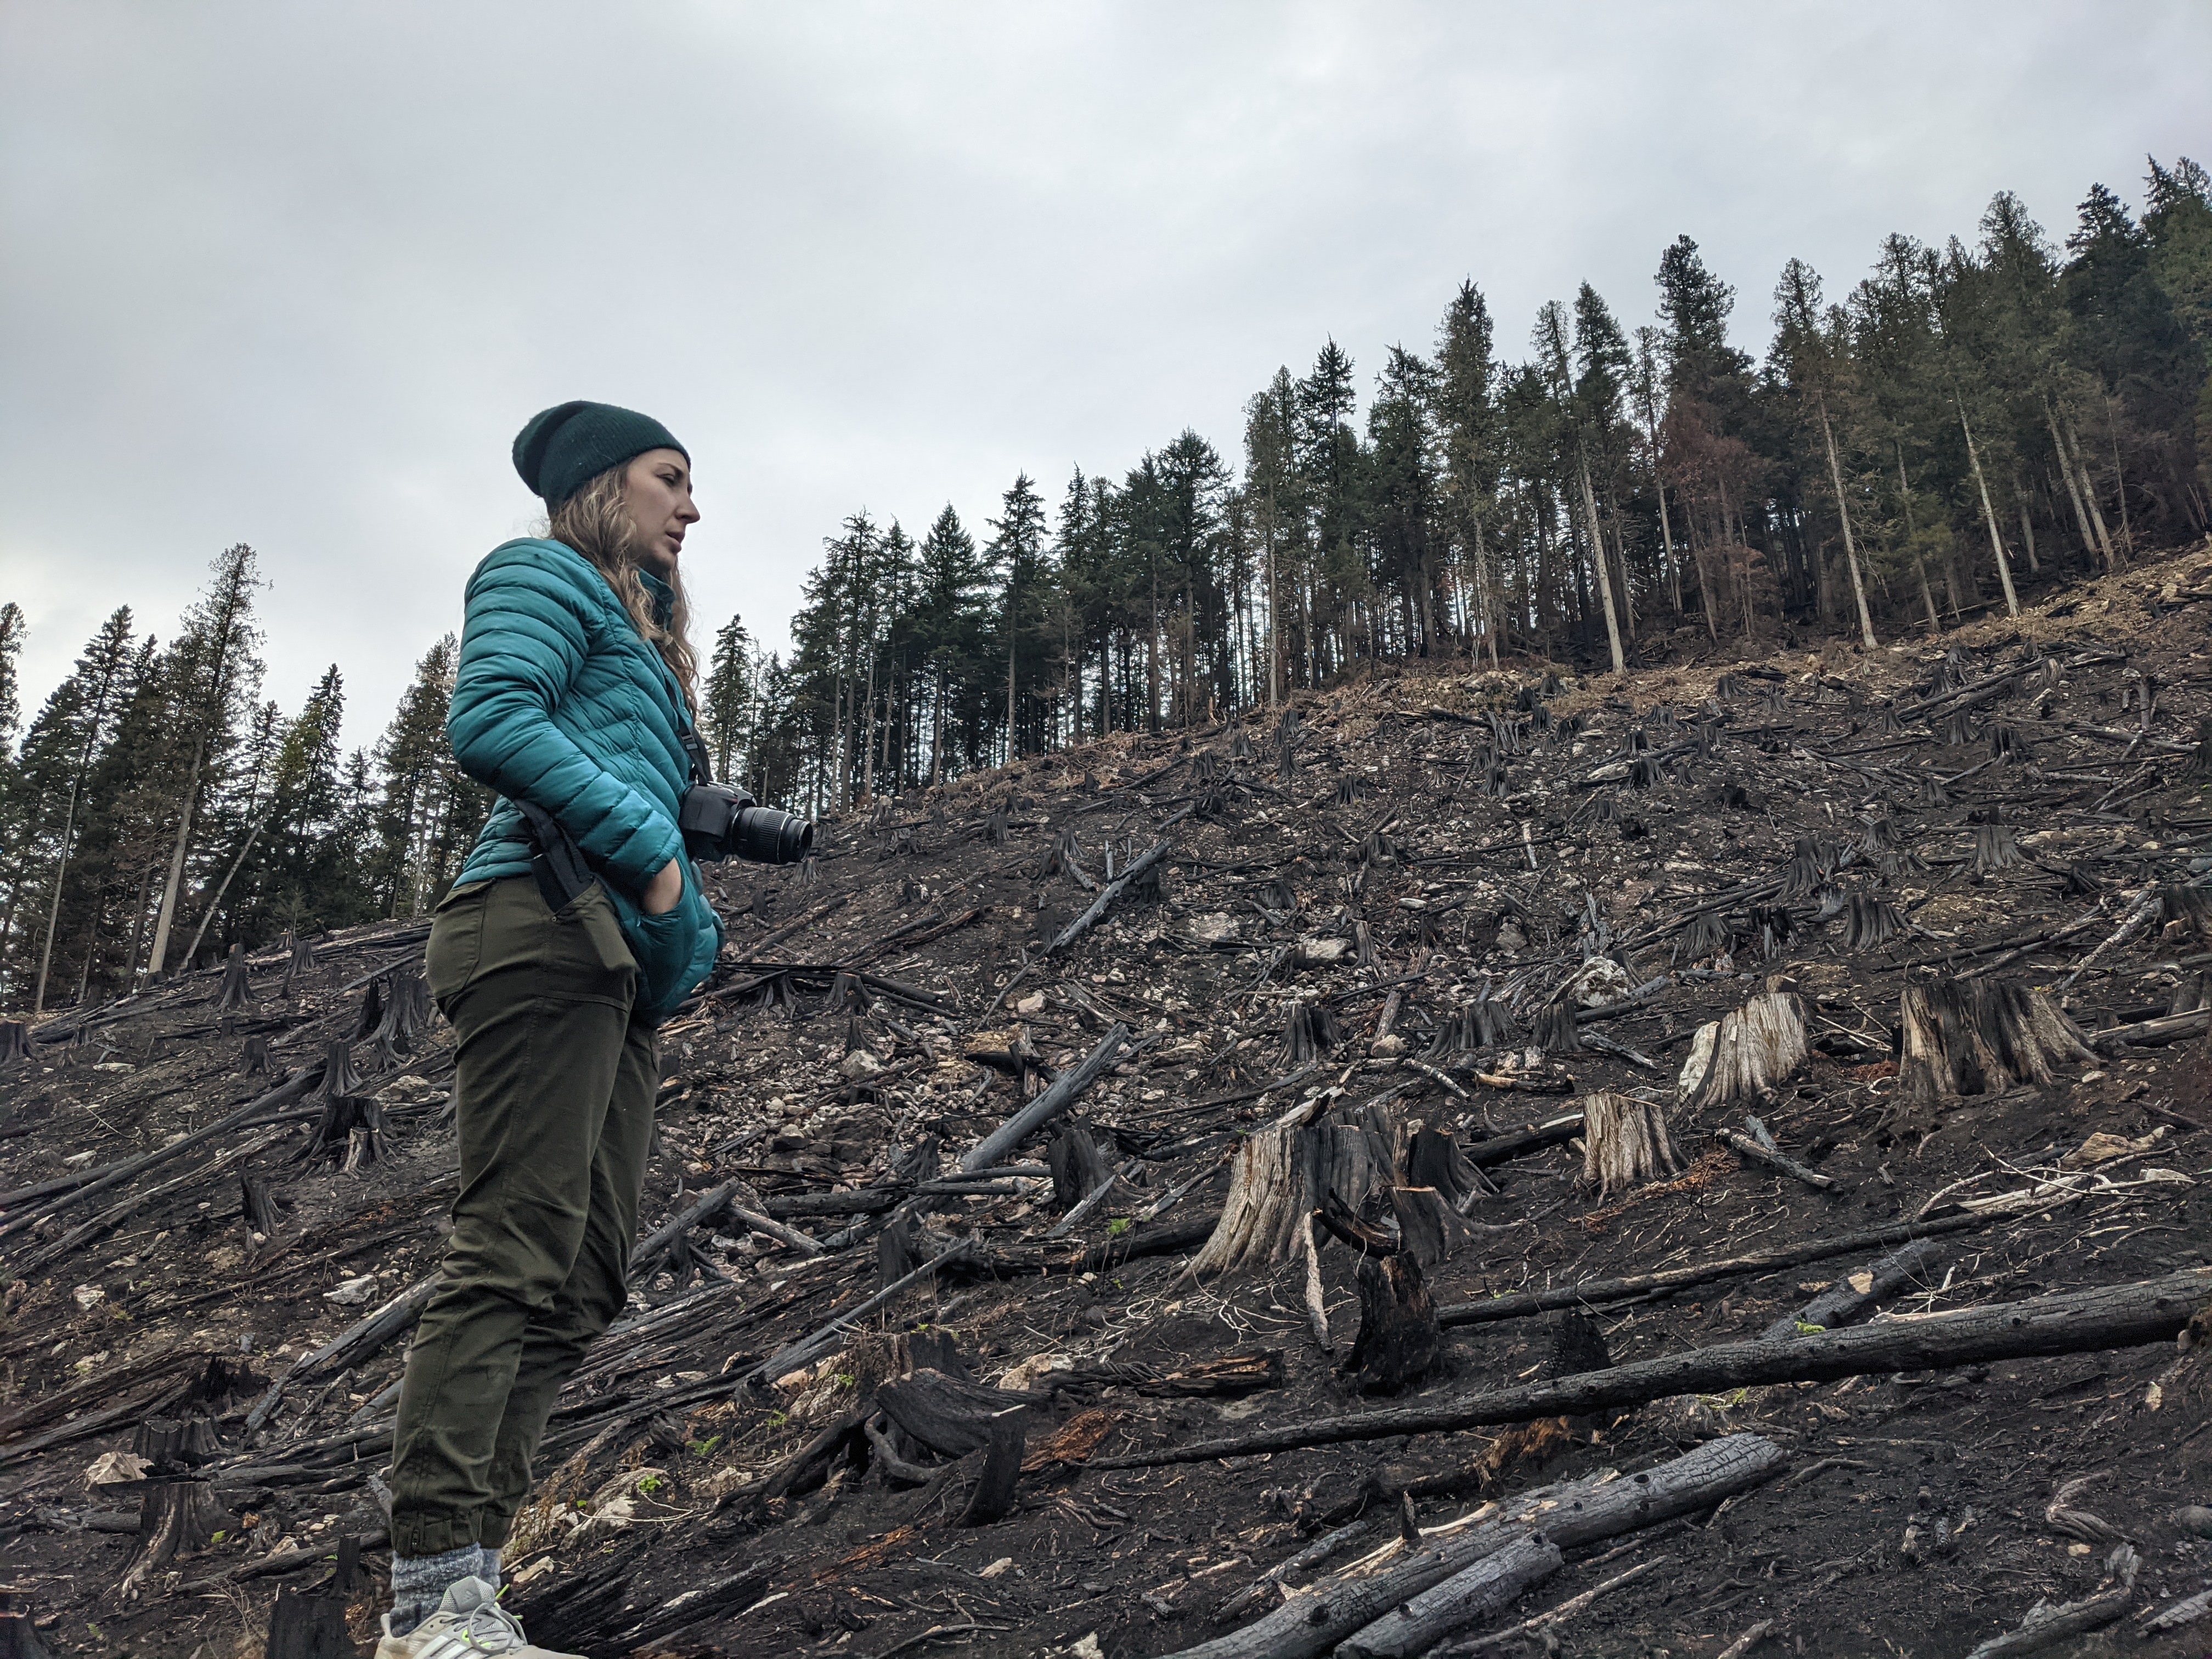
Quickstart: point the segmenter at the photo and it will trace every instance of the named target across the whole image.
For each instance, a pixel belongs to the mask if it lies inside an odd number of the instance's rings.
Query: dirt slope
[[[1313,1257],[1328,1347],[1309,1310],[1305,1255],[1200,1281],[1183,1271],[1271,1125],[1440,1130],[1490,1178],[1421,1277],[1437,1308],[1681,1267],[1915,1219],[1950,1223],[1869,1326],[2162,1275],[2212,1261],[2212,1054],[2201,1016],[2212,940],[2212,843],[2198,729],[2212,708],[2212,550],[1923,645],[1559,682],[1540,669],[1403,672],[1300,702],[1294,723],[1097,744],[827,825],[811,868],[721,873],[732,945],[707,999],[670,1026],[648,1227],[714,1194],[714,1212],[642,1266],[630,1312],[571,1387],[506,1570],[535,1638],[594,1652],[1170,1654],[1230,1633],[1282,1601],[1279,1589],[1222,1605],[1328,1533],[1366,1522],[1293,1586],[1517,1492],[1612,1470],[1628,1479],[1732,1431],[1778,1444],[1787,1472],[1675,1522],[1571,1549],[1553,1577],[1450,1640],[1510,1626],[1640,1567],[1548,1633],[1559,1651],[1715,1656],[1765,1622],[1759,1652],[1953,1654],[2100,1588],[2117,1540],[2141,1553],[2124,1616],[2082,1650],[2200,1653],[2212,1624],[2143,1642],[2132,1620],[2212,1585],[2212,1548],[2173,1513],[2212,1500],[2205,1381],[2173,1342],[1738,1388],[1476,1427],[1108,1470],[1185,1444],[1555,1379],[1759,1337],[1889,1247],[1505,1319],[1449,1314],[1435,1364],[1390,1393],[1351,1370],[1363,1254],[1415,1247],[1388,1193],[1460,1156],[1328,1194]],[[35,1030],[30,1057],[0,1063],[0,1559],[50,1652],[259,1653],[279,1589],[366,1638],[381,1583],[379,1483],[411,1288],[434,1267],[452,1176],[449,1032],[410,1018],[422,926],[407,923],[249,963],[245,1004],[224,1012],[215,975]],[[1960,1073],[1953,1098],[1917,1098],[1892,1049],[1907,988],[2043,987],[2091,1044],[2023,1080]],[[1771,990],[1796,1000],[1810,1051],[1758,1101],[1675,1101],[1698,1028]],[[1604,1194],[1583,1182],[1579,1126],[1503,1139],[1632,1089],[1664,1117],[1674,1168]],[[975,1196],[940,1190],[980,1139],[1121,1028],[1102,1076]],[[957,1254],[796,1359],[788,1347],[956,1245]],[[1158,864],[1060,949],[1102,884],[1164,840]],[[1717,1139],[1753,1117],[1819,1187]],[[86,1182],[260,1101],[264,1110],[101,1187]],[[1064,1199],[1113,1169],[1117,1185],[1062,1235],[1048,1149]],[[1023,1407],[1019,1443],[988,1445],[999,1401]],[[728,1203],[807,1236],[804,1247],[750,1230]],[[398,1298],[382,1331],[317,1353]],[[325,1086],[335,1041],[361,1080]]]

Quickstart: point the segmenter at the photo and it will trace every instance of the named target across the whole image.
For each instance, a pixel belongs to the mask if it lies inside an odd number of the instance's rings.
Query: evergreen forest
[[[702,726],[719,773],[773,804],[816,816],[1118,732],[1166,730],[1250,716],[1393,658],[1494,665],[1532,657],[1605,672],[1703,652],[1743,655],[1830,637],[1868,648],[2017,606],[2040,587],[2201,538],[2212,522],[2212,177],[2188,160],[2150,167],[2141,213],[2099,185],[2060,243],[2000,193],[1968,242],[1886,239],[1865,276],[1839,295],[1793,259],[1771,287],[1763,359],[1731,343],[1738,295],[1684,235],[1658,256],[1655,323],[1630,330],[1591,286],[1542,307],[1516,350],[1472,281],[1449,294],[1427,349],[1393,346],[1369,376],[1332,340],[1302,374],[1283,367],[1247,400],[1240,434],[1178,433],[1119,471],[1074,469],[1054,496],[1024,473],[972,525],[949,505],[912,523],[857,509],[827,538],[783,650],[766,652],[734,617],[702,645]],[[344,680],[334,664],[290,714],[264,683],[256,550],[237,544],[216,556],[202,594],[164,639],[118,607],[27,719],[17,681],[24,613],[0,602],[0,1006],[33,1010],[110,997],[224,951],[428,909],[448,886],[491,802],[453,763],[443,737],[458,641],[430,642],[391,723],[372,748],[343,750]]]

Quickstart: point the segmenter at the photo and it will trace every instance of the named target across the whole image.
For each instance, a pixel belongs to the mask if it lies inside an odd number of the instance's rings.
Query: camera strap
[[[691,781],[696,784],[712,784],[714,780],[708,750],[693,726],[686,721],[679,729],[679,739],[689,758],[691,770]]]

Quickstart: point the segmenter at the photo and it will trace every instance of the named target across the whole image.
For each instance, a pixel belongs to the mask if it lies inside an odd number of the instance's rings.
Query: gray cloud
[[[1686,231],[1740,290],[1743,343],[1759,349],[1774,273],[1796,254],[1846,289],[1887,231],[1968,235],[1991,192],[2012,187],[2056,234],[2093,179],[2134,194],[2145,153],[2207,155],[2212,11],[2201,4],[1813,5],[767,4],[119,4],[103,0],[15,0],[0,13],[0,591],[31,614],[26,700],[43,696],[104,612],[122,601],[164,634],[219,548],[242,538],[264,555],[270,693],[291,708],[331,659],[349,676],[351,742],[374,739],[420,650],[457,620],[465,570],[533,513],[505,459],[513,430],[537,407],[574,395],[629,403],[659,414],[695,449],[705,517],[686,559],[702,613],[778,635],[823,535],[860,505],[919,528],[948,499],[975,523],[1019,468],[1054,496],[1072,464],[1117,471],[1188,424],[1233,454],[1245,396],[1334,334],[1370,370],[1390,343],[1425,346],[1453,286],[1474,276],[1515,350],[1540,303],[1590,279],[1630,323],[1647,317],[1660,248]]]

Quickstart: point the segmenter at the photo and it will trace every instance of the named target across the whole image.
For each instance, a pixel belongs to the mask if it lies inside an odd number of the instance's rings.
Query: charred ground
[[[1910,1365],[1565,1410],[1548,1395],[1476,1426],[1131,1467],[1194,1445],[1547,1384],[1756,1338],[1844,1288],[1903,1240],[1681,1284],[1533,1297],[1918,1221],[1942,1224],[1868,1324],[2161,1278],[2212,1261],[2212,1051],[2204,1035],[2212,869],[2212,557],[2199,550],[1924,644],[1563,679],[1541,667],[1403,671],[1298,701],[1285,720],[1098,744],[827,823],[811,866],[720,874],[732,944],[705,999],[671,1024],[635,1297],[557,1414],[506,1574],[535,1638],[591,1652],[1165,1654],[1234,1635],[1285,1601],[1262,1577],[1322,1584],[1397,1539],[1557,1482],[1648,1473],[1733,1433],[1779,1448],[1778,1472],[1675,1519],[1577,1547],[1525,1596],[1445,1638],[1463,1644],[1630,1577],[1505,1650],[1717,1655],[1753,1631],[1770,1652],[1962,1654],[2048,1604],[2118,1594],[2122,1540],[2140,1556],[2112,1648],[2197,1653],[2203,1625],[2146,1644],[2133,1620],[2212,1585],[2212,1550],[2175,1511],[2212,1498],[2204,1380],[2171,1334],[2056,1356]],[[368,1638],[381,1588],[379,1485],[410,1297],[436,1263],[452,1179],[450,1034],[422,1003],[419,922],[341,935],[40,1026],[1,1070],[0,1540],[47,1650],[222,1656]],[[2047,991],[2088,1044],[2022,1081],[1971,1064],[1932,1093],[1894,1050],[1908,990],[1992,985]],[[1309,1256],[1260,1237],[1238,1272],[1187,1274],[1224,1209],[1251,1202],[1256,1146],[1304,1129],[1369,1169],[1283,1213],[1318,1241]],[[1757,1101],[1674,1090],[1699,1028],[1771,993],[1796,1012],[1809,1051]],[[1631,1102],[1664,1127],[1673,1156],[1601,1193],[1569,1115]],[[1002,1158],[986,1141],[1030,1101],[1072,1104]]]

